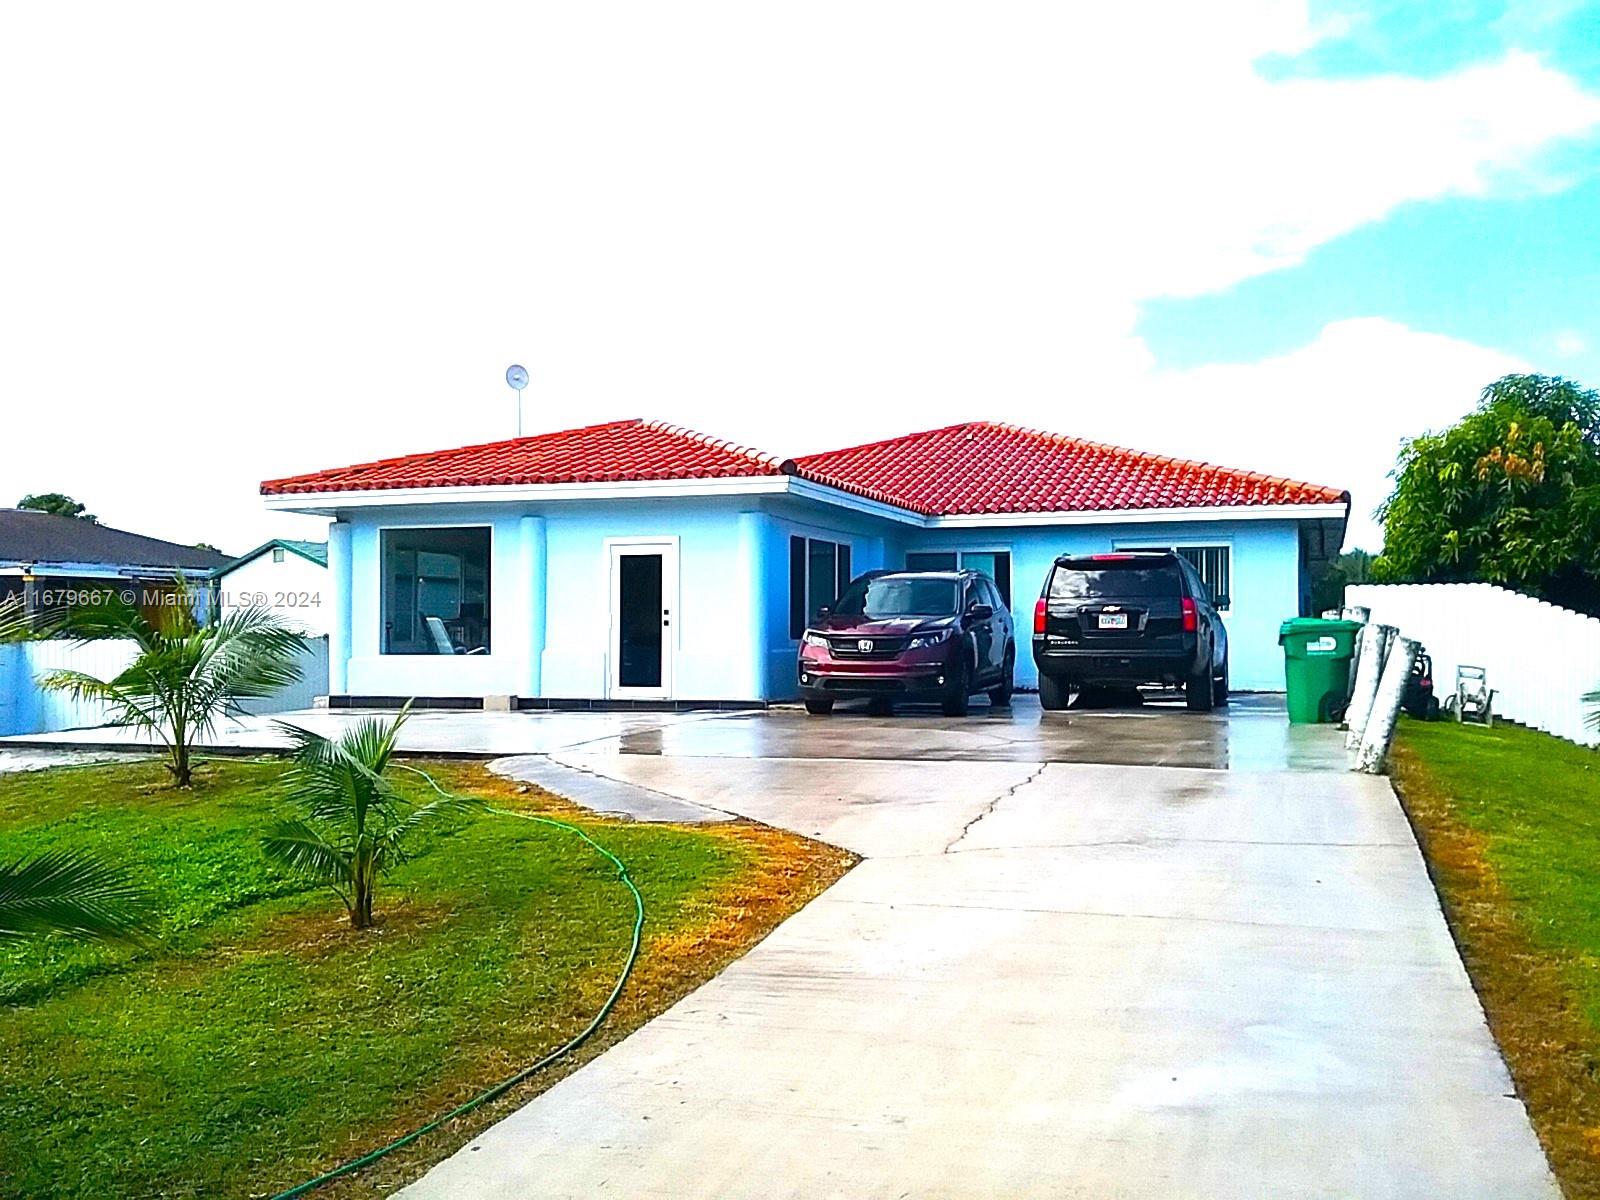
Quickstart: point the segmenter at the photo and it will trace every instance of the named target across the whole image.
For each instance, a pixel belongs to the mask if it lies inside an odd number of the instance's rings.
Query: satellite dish
[[[521,365],[514,364],[507,368],[505,375],[506,381],[510,387],[519,392],[526,388],[529,381],[528,371]]]

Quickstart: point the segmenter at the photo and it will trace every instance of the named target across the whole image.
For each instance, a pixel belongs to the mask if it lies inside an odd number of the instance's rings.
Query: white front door
[[[609,591],[608,696],[617,698],[664,699],[672,697],[673,650],[677,637],[678,550],[676,539],[618,539],[609,542]]]

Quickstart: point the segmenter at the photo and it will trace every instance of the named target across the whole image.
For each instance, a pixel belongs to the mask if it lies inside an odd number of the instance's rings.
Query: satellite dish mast
[[[512,364],[505,372],[506,383],[517,392],[517,436],[522,437],[522,393],[529,381],[528,371],[522,365]]]

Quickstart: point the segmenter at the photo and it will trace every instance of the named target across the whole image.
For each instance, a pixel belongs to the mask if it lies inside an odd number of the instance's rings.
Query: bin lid
[[[1281,623],[1279,633],[1280,642],[1285,638],[1291,636],[1317,636],[1340,633],[1354,633],[1363,627],[1362,623],[1343,619],[1329,619],[1305,617],[1287,619]]]

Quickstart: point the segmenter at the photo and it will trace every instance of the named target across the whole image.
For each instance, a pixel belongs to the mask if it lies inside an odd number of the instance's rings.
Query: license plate
[[[1098,629],[1128,629],[1128,615],[1124,613],[1103,613],[1098,615]]]

